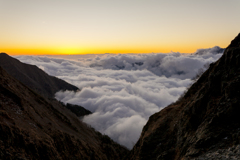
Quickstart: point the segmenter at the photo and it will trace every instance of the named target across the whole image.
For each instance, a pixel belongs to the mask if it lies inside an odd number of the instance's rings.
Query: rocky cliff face
[[[76,116],[56,101],[50,101],[40,96],[33,91],[22,84],[12,77],[0,67],[0,159],[45,159],[43,160],[52,159],[65,159],[92,159],[122,159],[128,152],[128,150],[112,141],[109,137],[101,134],[80,121]]]
[[[30,88],[34,90],[42,95],[46,97],[54,97],[55,93],[60,90],[78,90],[78,88],[62,80],[52,76],[50,76],[36,66],[23,63],[16,59],[12,57],[11,57],[5,53],[0,53],[0,66],[5,70],[12,76]]]
[[[211,153],[218,150],[237,147],[240,142],[240,74],[240,33],[231,43],[225,51],[222,57],[216,62],[210,65],[209,69],[193,84],[184,96],[175,103],[170,105],[159,112],[151,116],[143,129],[141,136],[128,157],[128,159],[164,159],[168,160],[175,159],[189,159],[198,157],[207,153]]]

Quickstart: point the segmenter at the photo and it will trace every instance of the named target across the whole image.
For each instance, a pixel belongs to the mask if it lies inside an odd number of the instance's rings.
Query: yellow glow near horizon
[[[209,48],[213,47],[217,45],[223,48],[227,47],[230,42],[237,34],[233,32],[228,35],[224,34],[213,37],[211,37],[204,39],[206,37],[197,37],[196,39],[190,40],[194,37],[189,36],[189,38],[181,39],[181,36],[177,35],[175,37],[166,39],[165,41],[160,39],[156,39],[152,41],[144,41],[137,39],[133,42],[129,41],[126,43],[119,41],[118,43],[109,41],[107,42],[99,42],[99,43],[95,40],[92,41],[92,46],[88,44],[82,45],[74,44],[70,44],[68,39],[68,44],[63,42],[59,42],[59,40],[53,38],[49,41],[41,44],[41,41],[35,41],[29,42],[26,40],[20,43],[13,41],[11,48],[11,43],[8,44],[4,43],[0,46],[0,52],[6,52],[7,54],[14,55],[58,55],[81,54],[98,54],[111,53],[115,54],[120,53],[124,54],[129,53],[168,53],[172,52],[190,53],[194,53],[197,49],[202,48]],[[216,43],[217,40],[221,40]],[[5,45],[8,47],[3,47]]]
[[[197,49],[204,48],[210,48],[216,46],[214,45],[205,45],[205,47],[200,47],[197,45],[190,45],[187,47],[184,45],[178,44],[180,45],[176,45],[173,47],[165,45],[164,47],[156,47],[152,46],[148,47],[109,47],[103,48],[105,47],[99,48],[92,47],[87,48],[83,48],[63,47],[58,47],[60,48],[55,47],[51,48],[52,47],[46,48],[42,47],[38,48],[28,47],[30,48],[9,48],[1,49],[0,52],[4,52],[10,55],[59,55],[80,54],[103,54],[108,53],[115,54],[122,53],[120,54],[135,53],[137,54],[142,53],[168,53],[173,52],[190,53],[194,53]],[[219,46],[225,48],[230,43],[230,39],[224,46]]]
[[[223,1],[225,0],[211,1],[204,0],[200,1],[187,0],[183,1],[176,0],[170,1],[160,0],[156,1],[154,0],[144,1],[134,0],[130,1],[126,0],[118,1],[105,0],[101,1],[95,0],[91,1],[75,0],[64,1],[54,0],[51,1],[47,0],[38,1],[26,0],[18,1],[20,0],[0,0],[0,52],[5,52],[11,55],[43,55],[50,54],[54,55],[59,54],[93,54],[116,53],[167,53],[171,52],[192,53],[201,48],[209,48],[217,45],[223,48],[227,47],[231,40],[239,33],[240,21],[235,21],[240,18],[240,0]]]
[[[210,48],[215,46],[215,40],[210,38],[202,41],[198,40],[199,41],[176,41],[172,40],[172,43],[165,41],[167,42],[158,43],[162,45],[152,44],[147,42],[143,45],[140,43],[131,44],[129,45],[123,44],[104,46],[103,44],[90,46],[85,47],[71,46],[64,46],[64,44],[59,45],[59,46],[55,44],[41,47],[40,45],[34,47],[30,46],[28,47],[22,44],[23,47],[16,47],[0,48],[0,52],[4,52],[10,55],[58,55],[81,54],[101,54],[110,53],[115,54],[122,53],[120,54],[135,53],[168,53],[173,52],[190,53],[194,53],[197,49],[204,48]],[[218,42],[219,46],[223,48],[227,47],[232,39],[233,39],[235,35],[234,33],[223,38],[220,43]]]

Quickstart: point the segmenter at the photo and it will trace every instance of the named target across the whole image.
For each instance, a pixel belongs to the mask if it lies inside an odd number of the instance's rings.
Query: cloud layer
[[[81,92],[61,91],[56,94],[56,98],[66,103],[78,104],[88,109],[94,113],[85,117],[83,120],[102,133],[108,135],[113,139],[131,149],[139,137],[143,126],[145,125],[150,115],[154,114],[171,103],[177,100],[179,96],[183,93],[187,86],[191,84],[191,80],[196,74],[200,68],[203,68],[204,64],[213,62],[220,58],[224,50],[218,47],[208,49],[202,49],[191,55],[187,54],[174,53],[166,54],[122,54],[114,55],[110,54],[100,55],[54,57],[18,56],[16,58],[23,62],[36,65],[49,74],[55,76],[81,88]]]

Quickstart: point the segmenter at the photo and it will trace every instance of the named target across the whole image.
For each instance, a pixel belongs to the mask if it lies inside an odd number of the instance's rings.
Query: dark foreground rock
[[[67,103],[66,106],[66,108],[70,110],[72,112],[78,117],[82,117],[86,115],[92,114],[92,112],[86,109],[85,108],[78,105],[75,105]]]
[[[36,66],[23,63],[16,59],[10,56],[5,53],[0,53],[0,66],[12,76],[30,88],[41,94],[42,96],[54,98],[56,92],[62,90],[71,90],[76,91],[79,89],[78,88],[62,80],[55,77],[49,75],[40,69]]]
[[[93,129],[80,121],[76,116],[58,102],[56,101],[50,101],[39,95],[12,77],[0,67],[0,159],[28,159],[33,160],[37,159],[52,160],[56,159],[59,160],[84,159],[88,160],[109,159],[122,159],[129,152],[126,148],[121,146],[114,142],[108,137],[97,132]]]
[[[240,52],[240,33],[231,43],[222,56],[218,61],[210,65],[209,69],[194,83],[182,98],[175,103],[170,105],[159,112],[151,116],[144,127],[140,138],[132,150],[127,159],[142,159],[146,160],[153,159],[173,160],[184,159],[218,159],[218,157],[225,159],[240,159],[239,153],[240,135]]]

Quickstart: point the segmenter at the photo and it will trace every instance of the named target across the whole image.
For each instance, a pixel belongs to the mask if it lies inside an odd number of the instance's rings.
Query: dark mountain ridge
[[[56,92],[62,90],[71,90],[75,91],[79,89],[78,88],[62,80],[55,77],[49,75],[40,69],[36,66],[23,63],[16,59],[10,56],[5,53],[0,53],[0,66],[5,70],[12,76],[30,88],[34,90],[44,96],[53,98]]]
[[[64,81],[53,76],[50,76],[36,66],[23,63],[16,59],[10,56],[5,53],[0,53],[0,66],[1,66],[12,76],[17,79],[28,87],[32,89],[38,93],[39,94],[45,97],[50,99],[54,98],[56,92],[60,90],[71,90],[75,91],[79,89],[78,88]],[[85,115],[91,114],[91,112],[83,107],[75,105],[67,104],[66,107],[79,117],[81,117]]]
[[[127,159],[156,159],[171,160],[201,158],[201,156],[211,155],[212,153],[214,159],[218,159],[217,155],[225,154],[219,151],[226,149],[228,152],[225,158],[231,158],[230,154],[230,150],[233,150],[237,152],[232,153],[235,158],[240,159],[240,120],[239,116],[240,112],[240,33],[226,49],[222,57],[217,62],[210,64],[209,69],[203,73],[201,77],[192,85],[183,97],[173,104],[170,105],[159,112],[151,116],[142,131],[140,138],[132,150]],[[209,157],[204,157],[207,159],[212,159]]]
[[[46,99],[13,78],[5,71],[0,66],[0,159],[42,159],[46,160],[51,159],[51,160],[58,159],[93,159],[121,159],[129,152],[126,148],[121,146],[114,142],[108,137],[97,132],[82,122],[72,113],[63,106],[57,101]]]
[[[77,117],[82,117],[86,115],[92,114],[92,112],[86,109],[85,108],[78,105],[75,105],[67,103],[67,104],[63,106],[66,106],[66,108],[73,112]]]

